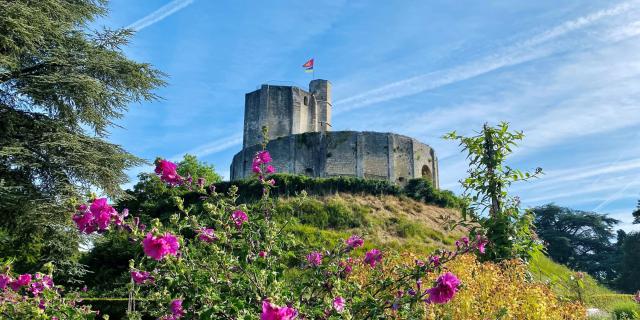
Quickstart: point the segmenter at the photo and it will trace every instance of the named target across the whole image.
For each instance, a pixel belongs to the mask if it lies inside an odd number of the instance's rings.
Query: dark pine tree
[[[128,180],[124,170],[144,162],[118,146],[107,142],[108,128],[126,111],[130,103],[157,99],[152,90],[164,84],[164,75],[148,64],[135,62],[127,58],[121,50],[133,33],[129,29],[91,31],[87,25],[97,17],[106,14],[106,0],[0,0],[0,218],[0,257],[13,261],[14,270],[20,272],[35,272],[48,261],[55,263],[58,271],[68,269],[71,273],[81,271],[77,264],[79,238],[69,222],[75,204],[88,190],[97,190],[113,198],[121,194],[120,185]],[[77,278],[77,274],[65,274],[70,279]]]
[[[550,204],[532,209],[535,215],[534,222],[538,236],[545,242],[548,255],[555,261],[589,273],[600,281],[611,283],[616,276],[615,257],[618,251],[615,244],[611,240],[615,237],[614,226],[620,221],[598,213],[581,211]]]

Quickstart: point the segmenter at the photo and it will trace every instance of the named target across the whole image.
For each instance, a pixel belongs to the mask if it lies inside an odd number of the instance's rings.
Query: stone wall
[[[318,79],[310,82],[311,93],[297,87],[289,86],[262,85],[260,89],[246,94],[245,99],[244,137],[243,144],[245,148],[260,144],[262,140],[262,127],[266,125],[269,129],[269,140],[298,133],[327,131],[331,128],[326,124],[331,122],[331,103],[330,82]]]
[[[273,164],[277,171],[283,173],[303,174],[315,177],[346,176],[354,176],[372,179],[386,179],[392,182],[402,185],[412,178],[421,177],[423,173],[432,180],[435,187],[439,186],[437,165],[434,150],[427,145],[409,137],[391,133],[342,131],[332,132],[311,132],[286,136],[274,139],[267,146],[274,160]],[[260,148],[259,144],[244,149],[235,155],[231,167],[231,179],[235,180],[251,176],[251,164],[253,156]]]

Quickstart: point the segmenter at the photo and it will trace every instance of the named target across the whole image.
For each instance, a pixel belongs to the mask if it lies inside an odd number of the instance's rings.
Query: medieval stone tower
[[[318,79],[310,82],[308,91],[292,86],[277,86],[263,84],[260,89],[246,94],[245,103],[243,149],[234,156],[231,166],[231,180],[237,180],[251,175],[251,162],[256,152],[261,149],[262,137],[262,126],[268,126],[269,132],[267,149],[271,153],[277,172],[283,173],[302,174],[314,177],[351,176],[373,179],[383,179],[403,185],[411,178],[424,177],[430,179],[435,187],[439,185],[437,156],[432,148],[412,138],[392,133],[344,131],[332,131],[331,122],[331,82]]]

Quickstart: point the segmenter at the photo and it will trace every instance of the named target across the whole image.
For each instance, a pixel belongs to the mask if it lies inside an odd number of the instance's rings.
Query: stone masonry
[[[261,148],[262,137],[261,132],[263,126],[269,127],[269,141],[267,148],[273,157],[273,164],[277,171],[283,173],[302,174],[314,177],[351,176],[373,179],[383,179],[402,185],[410,178],[427,177],[437,188],[439,184],[437,156],[432,148],[412,138],[392,133],[344,131],[331,131],[331,83],[326,80],[312,80],[308,92],[297,87],[264,85],[256,91],[246,94],[245,101],[245,116],[243,149],[234,156],[231,166],[231,179],[236,180],[250,176],[252,159]]]

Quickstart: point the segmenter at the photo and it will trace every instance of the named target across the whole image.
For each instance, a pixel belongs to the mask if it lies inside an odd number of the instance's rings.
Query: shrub
[[[362,179],[360,178],[343,176],[326,178],[314,178],[302,175],[286,174],[275,174],[270,176],[277,181],[277,185],[271,190],[272,195],[277,196],[294,196],[304,191],[311,195],[328,195],[341,192],[350,193],[360,193],[376,195],[398,195],[402,193],[402,189],[398,186],[385,180]],[[222,193],[228,192],[232,186],[236,186],[239,191],[239,200],[243,202],[247,202],[256,200],[260,198],[262,188],[259,182],[255,179],[244,179],[242,180],[221,182],[213,185],[216,191]]]
[[[409,180],[403,191],[404,194],[416,200],[429,204],[433,204],[441,207],[462,209],[466,208],[466,201],[456,196],[450,190],[438,190],[434,188],[430,180],[423,178],[418,178]]]
[[[576,302],[563,301],[555,296],[551,289],[541,283],[527,281],[527,274],[526,265],[516,260],[509,261],[499,264],[488,262],[481,263],[472,255],[465,255],[448,265],[448,269],[459,277],[465,284],[465,289],[460,291],[456,298],[447,305],[433,306],[427,319],[489,319],[514,320],[527,319],[531,320],[562,319],[569,320],[586,318],[586,311],[583,305]]]

